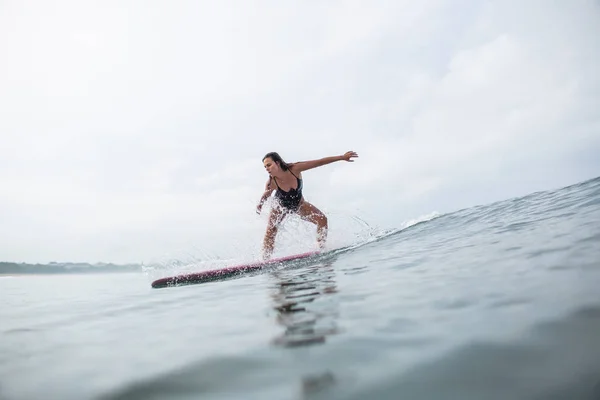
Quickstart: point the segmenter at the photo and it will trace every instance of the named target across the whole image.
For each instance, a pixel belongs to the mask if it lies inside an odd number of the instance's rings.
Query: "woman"
[[[275,239],[279,225],[285,216],[291,213],[295,213],[305,220],[317,225],[317,238],[320,249],[324,248],[327,235],[328,224],[327,217],[313,205],[304,200],[302,193],[302,172],[338,161],[343,161],[353,162],[352,158],[359,157],[354,151],[348,151],[344,155],[327,157],[315,160],[305,161],[287,164],[277,152],[270,152],[263,157],[263,164],[269,175],[264,192],[257,207],[257,214],[261,212],[264,202],[275,192],[275,204],[271,212],[263,243],[263,259],[269,259],[273,251]]]

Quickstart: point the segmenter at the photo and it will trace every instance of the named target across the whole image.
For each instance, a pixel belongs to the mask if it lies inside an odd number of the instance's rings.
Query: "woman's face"
[[[268,157],[264,159],[263,164],[267,172],[272,176],[277,173],[281,170],[278,164],[271,159],[272,158]]]

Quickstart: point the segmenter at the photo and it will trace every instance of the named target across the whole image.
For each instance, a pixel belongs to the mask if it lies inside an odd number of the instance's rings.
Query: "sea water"
[[[600,399],[600,178],[558,189],[454,212],[390,233],[334,257],[291,268],[283,268],[228,281],[152,290],[148,270],[119,273],[22,274],[0,277],[0,399],[520,399]]]

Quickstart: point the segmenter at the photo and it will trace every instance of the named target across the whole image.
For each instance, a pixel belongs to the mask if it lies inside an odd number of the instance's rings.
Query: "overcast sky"
[[[0,9],[0,261],[26,262],[79,261],[141,262],[170,254],[231,254],[260,246],[267,216],[254,213],[266,179],[261,159],[266,152],[277,151],[289,162],[358,151],[360,157],[355,163],[337,163],[304,173],[305,198],[330,215],[332,242],[345,231],[360,228],[355,216],[376,227],[393,228],[434,212],[440,213],[571,184],[600,175],[600,4],[592,0],[471,0],[283,2],[279,1],[122,1],[45,1],[1,0]]]

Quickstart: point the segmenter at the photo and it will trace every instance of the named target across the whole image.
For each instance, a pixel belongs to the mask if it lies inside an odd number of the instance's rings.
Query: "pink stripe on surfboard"
[[[274,264],[308,257],[319,254],[321,252],[316,251],[297,254],[263,261],[259,261],[213,270],[167,277],[156,280],[152,283],[152,287],[159,287],[192,281],[217,277],[224,275],[228,275],[237,272],[246,272],[263,268]]]

